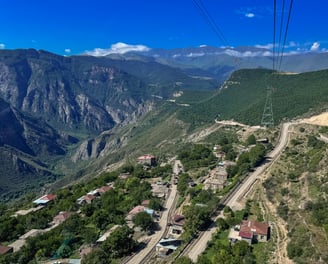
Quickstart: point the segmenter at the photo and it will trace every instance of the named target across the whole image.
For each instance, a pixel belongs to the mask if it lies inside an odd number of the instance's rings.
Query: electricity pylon
[[[263,126],[269,127],[274,125],[273,113],[272,102],[272,96],[273,88],[268,86],[267,89],[266,101],[265,104],[262,117],[261,124]]]

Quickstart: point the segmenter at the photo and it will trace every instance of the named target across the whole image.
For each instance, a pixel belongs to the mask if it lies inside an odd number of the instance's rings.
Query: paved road
[[[282,125],[280,137],[278,143],[274,149],[268,154],[268,157],[271,158],[271,161],[264,164],[256,169],[245,181],[240,187],[237,192],[234,193],[226,204],[226,205],[230,207],[234,210],[242,209],[241,205],[238,201],[245,196],[252,187],[254,183],[262,174],[269,165],[277,158],[288,143],[289,128],[293,123],[285,123]],[[192,261],[196,262],[198,257],[201,253],[205,251],[208,242],[216,231],[216,227],[214,223],[213,225],[209,227],[207,231],[202,234],[196,244],[195,242],[192,247],[190,247],[186,253]],[[217,217],[223,217],[221,215]]]
[[[169,215],[170,209],[173,205],[176,197],[177,191],[177,185],[170,185],[172,186],[171,191],[165,205],[165,209],[159,222],[159,224],[161,228],[162,229],[151,236],[150,235],[150,240],[146,247],[143,249],[126,263],[130,264],[136,264],[143,263],[144,258],[145,258],[156,245],[162,237],[163,236],[169,220]]]

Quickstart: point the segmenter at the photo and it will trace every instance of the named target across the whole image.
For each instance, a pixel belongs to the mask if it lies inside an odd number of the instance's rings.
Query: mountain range
[[[188,125],[184,126],[179,119],[185,124],[192,123],[197,116],[198,124],[209,122],[215,111],[221,111],[212,107],[208,114],[208,119],[204,118],[204,107],[222,96],[226,89],[220,89],[234,71],[243,68],[270,68],[273,62],[266,49],[258,48],[226,49],[211,47],[165,50],[152,50],[141,53],[111,54],[99,57],[85,55],[66,57],[39,50],[0,50],[0,157],[0,196],[5,200],[15,198],[26,192],[38,190],[46,184],[65,177],[69,174],[83,176],[82,166],[87,166],[90,160],[101,156],[104,158],[91,168],[96,169],[109,164],[109,160],[118,160],[125,155],[114,153],[113,149],[122,148],[138,140],[154,137],[162,138],[162,133],[173,136],[175,127],[180,127],[186,133]],[[311,71],[328,68],[328,60],[323,59],[327,54],[311,53],[285,56],[283,70],[295,72]],[[145,141],[136,147],[133,151],[149,150]],[[156,133],[150,129],[156,126],[162,126]],[[232,76],[235,82],[236,76],[246,78],[244,74]],[[112,153],[114,157],[109,158],[106,153]],[[253,81],[247,80],[247,88]],[[241,110],[246,105],[238,104]],[[131,154],[130,149],[125,152]]]
[[[273,66],[273,54],[272,50],[264,47],[222,47],[200,46],[202,47],[183,48],[167,50],[165,49],[152,49],[141,52],[129,52],[122,55],[112,54],[106,55],[110,57],[136,58],[141,55],[151,58],[160,63],[175,67],[181,68],[186,72],[191,75],[207,76],[213,78],[223,81],[227,79],[233,71],[240,69],[257,68],[262,68],[271,69]],[[328,69],[328,53],[310,52],[285,52],[281,62],[280,71],[298,73]],[[275,63],[280,65],[280,56],[278,61]]]

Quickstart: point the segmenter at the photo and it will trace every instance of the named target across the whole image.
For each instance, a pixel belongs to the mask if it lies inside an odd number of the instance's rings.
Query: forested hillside
[[[186,107],[179,112],[178,117],[186,121],[192,122],[194,126],[207,123],[212,122],[216,119],[221,120],[233,119],[240,122],[255,125],[260,124],[265,103],[268,89],[271,91],[274,117],[275,124],[279,124],[283,119],[293,118],[306,113],[311,110],[315,111],[317,110],[322,111],[328,100],[328,70],[298,74],[278,74],[268,70],[259,69],[257,70],[242,70],[234,72],[217,93],[207,100],[203,100],[199,103],[194,102],[191,107]],[[184,96],[178,98],[178,102],[184,103]]]

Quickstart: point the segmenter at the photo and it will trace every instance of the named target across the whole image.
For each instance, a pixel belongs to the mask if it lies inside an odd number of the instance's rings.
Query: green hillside
[[[272,91],[272,97],[274,117],[275,124],[279,124],[283,119],[290,119],[304,114],[310,111],[322,111],[328,100],[328,70],[299,74],[272,74],[272,71],[261,69],[256,70],[242,70],[234,72],[230,78],[217,93],[205,100],[203,100],[179,111],[177,116],[182,120],[191,122],[193,126],[197,126],[212,122],[216,119],[224,120],[231,119],[252,125],[256,125],[260,124],[265,103],[268,86]],[[183,95],[178,100],[179,103],[185,103],[185,99]]]

